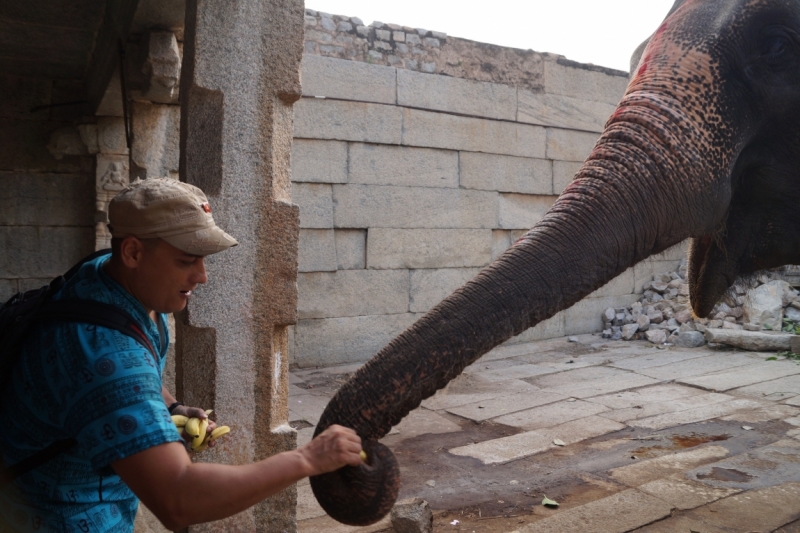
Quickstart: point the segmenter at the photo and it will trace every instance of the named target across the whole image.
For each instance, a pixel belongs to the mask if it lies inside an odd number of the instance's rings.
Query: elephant
[[[344,384],[326,407],[314,435],[335,423],[352,428],[361,436],[368,459],[364,464],[311,478],[311,486],[318,501],[331,517],[350,525],[365,525],[379,520],[391,509],[399,490],[398,464],[388,449],[377,441],[406,415],[490,349],[572,305],[639,262],[689,238],[688,269],[691,307],[696,316],[705,317],[736,280],[766,269],[800,262],[800,0],[678,0],[641,52],[625,92],[587,160],[542,220],[501,256],[385,346]]]

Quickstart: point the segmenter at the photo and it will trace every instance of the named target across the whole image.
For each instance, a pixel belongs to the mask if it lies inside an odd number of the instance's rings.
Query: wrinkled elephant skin
[[[705,317],[735,279],[765,268],[800,262],[800,78],[800,3],[796,0],[686,0],[678,3],[647,44],[626,92],[587,161],[541,222],[492,264],[382,349],[341,388],[321,417],[316,433],[335,423],[354,428],[365,441],[378,441],[412,409],[445,385],[473,361],[502,342],[579,301],[639,261],[691,237],[689,266],[690,296],[695,313]],[[315,477],[310,480],[316,497],[332,517],[357,526],[377,521],[390,510],[399,481],[395,462],[381,450],[374,464]]]

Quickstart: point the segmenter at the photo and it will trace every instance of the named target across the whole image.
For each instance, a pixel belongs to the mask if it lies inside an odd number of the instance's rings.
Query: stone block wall
[[[469,280],[540,220],[589,154],[627,84],[627,74],[568,61],[559,56],[493,46],[450,37],[437,32],[378,23],[365,27],[360,20],[306,10],[306,43],[301,72],[304,97],[296,104],[292,161],[293,201],[300,206],[298,321],[292,332],[290,357],[298,367],[363,362],[450,293]],[[508,342],[518,342],[602,330],[601,313],[606,307],[621,307],[634,302],[655,271],[675,269],[685,250],[682,245],[632,268],[578,304]]]

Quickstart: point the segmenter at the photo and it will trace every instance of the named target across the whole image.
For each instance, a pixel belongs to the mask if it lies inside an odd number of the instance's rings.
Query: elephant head
[[[692,237],[689,260],[690,299],[695,314],[705,316],[736,279],[766,268],[800,262],[800,4],[795,0],[680,0],[646,45],[625,93],[588,159],[543,219],[504,254],[386,346],[346,383],[328,405],[316,429],[317,433],[334,423],[354,428],[366,443],[369,461],[358,468],[349,467],[310,479],[315,495],[330,516],[353,525],[375,522],[389,510],[397,493],[397,467],[390,453],[376,442],[413,409],[491,348],[575,303],[639,261]]]

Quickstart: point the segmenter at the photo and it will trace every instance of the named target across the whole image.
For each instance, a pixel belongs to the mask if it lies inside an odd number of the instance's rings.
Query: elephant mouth
[[[709,233],[696,238],[692,239],[689,250],[689,258],[688,273],[690,289],[690,303],[695,314],[699,317],[707,317],[712,311],[717,302],[722,298],[738,277],[733,269],[727,253],[725,253],[726,248],[720,233]]]

